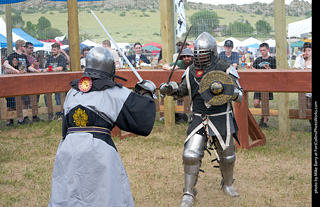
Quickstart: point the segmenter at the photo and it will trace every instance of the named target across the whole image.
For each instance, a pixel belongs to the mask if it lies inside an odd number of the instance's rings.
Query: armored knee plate
[[[183,154],[183,164],[186,165],[199,165],[204,155],[204,150],[206,146],[206,141],[204,136],[197,134],[196,134],[192,136],[185,145],[185,148]]]

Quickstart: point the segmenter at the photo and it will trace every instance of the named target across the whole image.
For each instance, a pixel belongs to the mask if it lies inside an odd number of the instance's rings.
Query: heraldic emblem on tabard
[[[80,108],[78,109],[77,109],[73,115],[74,123],[75,123],[77,127],[85,127],[87,125],[88,121],[88,116],[85,112],[85,110],[83,110]]]

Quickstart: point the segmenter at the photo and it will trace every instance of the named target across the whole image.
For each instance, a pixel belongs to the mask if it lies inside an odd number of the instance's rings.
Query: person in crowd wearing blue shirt
[[[226,50],[218,54],[219,58],[221,58],[227,60],[234,66],[234,68],[238,69],[239,61],[239,54],[236,52],[234,52],[232,51],[233,47],[233,41],[229,40],[226,40],[224,44],[224,50]]]

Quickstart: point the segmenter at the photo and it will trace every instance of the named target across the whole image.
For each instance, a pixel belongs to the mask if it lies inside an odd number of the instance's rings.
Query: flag
[[[186,31],[186,23],[184,7],[184,0],[175,0],[176,9],[177,9],[178,18],[176,30],[177,30],[177,36],[180,38]]]
[[[55,40],[58,42],[59,42],[63,41],[66,35],[62,35],[64,36],[56,37],[55,36]]]

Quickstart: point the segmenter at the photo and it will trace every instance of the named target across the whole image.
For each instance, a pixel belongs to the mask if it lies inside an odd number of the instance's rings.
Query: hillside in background
[[[258,14],[269,15],[273,16],[273,3],[261,3],[257,2],[250,4],[237,5],[235,4],[223,4],[219,5],[188,2],[187,0],[185,5],[186,9],[209,10],[222,9],[230,11],[244,12],[254,14]],[[87,2],[79,2],[78,5],[79,8],[84,8],[89,7],[92,9],[102,10],[123,9],[159,9],[160,5],[159,1],[149,0],[104,0],[105,1]],[[21,10],[24,12],[45,11],[49,9],[57,9],[62,10],[66,9],[66,2],[57,2],[41,0],[28,0],[28,1],[16,4],[14,4],[13,9],[18,11]],[[309,2],[302,0],[295,0],[290,3],[290,5],[286,5],[286,15],[291,16],[298,16],[307,15],[311,10],[311,5]],[[0,10],[4,11],[4,6],[0,6]]]
[[[90,10],[93,10],[117,42],[127,42],[132,43],[139,41],[143,43],[147,43],[152,41],[161,43],[160,19],[159,1],[147,0],[103,0],[105,1],[87,2],[78,2],[79,19],[80,41],[87,39],[100,43],[107,37],[90,12]],[[216,5],[187,2],[185,6],[187,21],[187,25],[190,26],[189,18],[196,12],[202,10],[211,11],[215,11],[219,18],[219,25],[227,27],[231,23],[235,21],[248,23],[253,27],[255,27],[256,22],[263,19],[271,25],[272,30],[274,30],[273,8],[273,4],[257,3],[238,5],[233,4],[225,5]],[[19,14],[25,23],[24,28],[29,20],[33,24],[38,24],[38,19],[43,16],[51,22],[51,27],[57,28],[64,34],[68,34],[67,25],[67,2],[56,2],[41,0],[31,0],[21,3],[13,4],[12,9],[13,15]],[[298,21],[310,16],[311,10],[311,4],[302,0],[294,0],[290,5],[286,5],[287,23]],[[256,32],[249,35],[262,40],[274,38],[274,31],[272,31],[269,36],[259,37],[254,36]],[[5,19],[4,10],[4,5],[0,5],[0,16]],[[216,39],[220,41],[226,38],[225,36],[216,36]],[[189,39],[194,39],[191,35]]]
[[[205,4],[189,2],[187,8],[194,9],[203,9],[208,10],[223,9],[229,11],[234,11],[248,13],[253,14],[257,14],[268,15],[273,16],[273,3],[261,3],[257,1],[257,2],[250,4],[237,5],[235,4],[223,4],[221,5]],[[290,3],[290,5],[286,5],[286,15],[289,16],[298,16],[307,15],[311,10],[311,5],[309,2],[302,0],[295,0]]]

